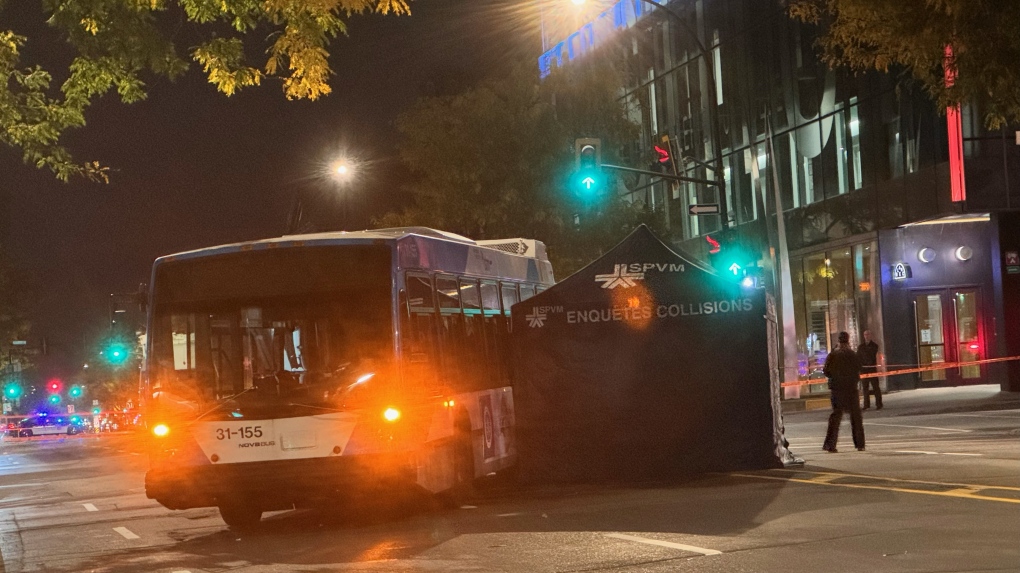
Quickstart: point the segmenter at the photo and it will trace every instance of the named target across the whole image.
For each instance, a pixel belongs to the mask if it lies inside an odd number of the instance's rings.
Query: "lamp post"
[[[332,173],[333,180],[337,183],[339,191],[342,195],[343,207],[343,229],[347,231],[349,216],[350,193],[347,185],[353,177],[355,172],[354,166],[345,159],[341,159],[333,164]]]
[[[719,126],[718,97],[716,86],[715,69],[711,51],[706,48],[696,32],[686,21],[683,17],[668,6],[670,0],[663,0],[662,4],[652,0],[639,0],[646,4],[662,10],[674,20],[689,34],[698,50],[705,61],[707,76],[709,103],[709,120],[713,145],[714,165],[701,164],[706,168],[714,172],[720,210],[720,221],[722,229],[729,228],[729,212],[725,186],[725,181],[722,157],[721,132]],[[581,5],[587,0],[571,0],[576,5]]]
[[[358,171],[357,164],[349,159],[341,158],[325,164],[321,164],[314,177],[317,186],[331,187],[335,186],[337,192],[342,193],[343,209],[343,227],[346,231],[348,221],[349,194],[346,188],[347,184],[352,180]],[[309,233],[315,230],[314,225],[306,218],[305,191],[299,189],[294,197],[288,217],[287,235]]]

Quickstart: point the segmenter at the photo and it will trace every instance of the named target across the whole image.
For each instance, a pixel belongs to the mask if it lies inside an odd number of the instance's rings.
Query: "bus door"
[[[923,366],[945,363],[976,361],[984,357],[979,292],[978,288],[954,288],[915,292],[913,301],[918,365]],[[983,367],[978,365],[960,367],[919,373],[922,384],[945,382],[951,385],[971,384],[978,383],[983,376]]]

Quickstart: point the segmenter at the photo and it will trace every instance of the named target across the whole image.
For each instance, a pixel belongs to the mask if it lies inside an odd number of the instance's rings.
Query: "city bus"
[[[451,501],[463,498],[476,478],[511,468],[516,459],[509,337],[511,305],[551,286],[554,274],[540,240],[476,241],[425,227],[297,235],[209,248],[157,258],[153,266],[148,294],[147,333],[140,391],[151,461],[145,479],[146,495],[170,509],[217,507],[224,521],[235,530],[258,526],[263,512],[311,506],[367,491],[378,493],[406,487],[447,497]]]

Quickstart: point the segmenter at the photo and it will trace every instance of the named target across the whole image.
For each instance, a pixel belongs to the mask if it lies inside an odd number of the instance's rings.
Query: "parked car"
[[[17,428],[9,431],[10,435],[15,435],[19,437],[29,437],[37,435],[56,435],[60,434],[73,435],[83,431],[83,427],[80,421],[69,416],[52,416],[42,414],[23,419]]]

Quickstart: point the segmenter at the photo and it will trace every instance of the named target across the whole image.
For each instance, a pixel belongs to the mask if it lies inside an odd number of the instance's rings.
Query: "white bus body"
[[[435,493],[456,491],[477,477],[510,467],[516,459],[508,338],[510,305],[553,284],[552,270],[540,242],[516,239],[483,243],[422,227],[358,232],[301,235],[199,250],[156,259],[150,284],[146,360],[142,378],[145,420],[151,436],[150,469],[146,476],[146,494],[170,509],[217,506],[227,523],[237,527],[255,525],[263,511],[308,505],[369,486],[385,488],[413,485]]]

